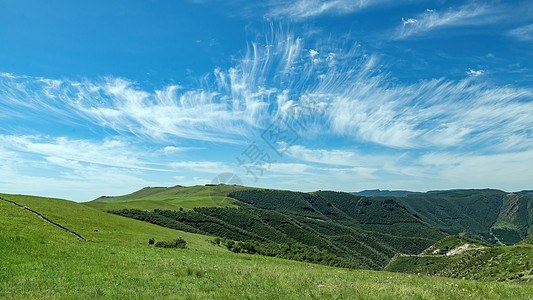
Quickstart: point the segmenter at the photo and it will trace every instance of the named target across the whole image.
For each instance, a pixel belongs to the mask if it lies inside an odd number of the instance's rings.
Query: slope
[[[511,193],[504,196],[502,200],[502,205],[500,212],[496,221],[491,228],[492,235],[494,235],[505,244],[513,244],[518,242],[527,237],[528,235],[533,234],[533,198],[519,193]]]
[[[118,229],[129,231],[127,235],[111,231],[108,238],[89,237],[95,241],[83,241],[45,222],[30,212],[4,201],[0,201],[0,295],[2,299],[20,298],[40,299],[44,298],[77,299],[110,298],[115,299],[134,298],[147,299],[303,299],[403,299],[416,298],[420,299],[463,298],[470,296],[475,299],[497,299],[526,298],[533,293],[533,286],[447,279],[369,271],[356,271],[295,262],[273,258],[220,251],[217,247],[173,250],[149,247],[144,238],[152,233],[161,238],[175,237],[175,233],[189,240],[195,236],[116,216],[99,213],[67,201],[34,197],[1,195],[6,198],[21,202],[44,215],[55,214],[58,210],[46,206],[57,206],[59,210],[72,211],[60,221],[88,236],[93,228],[112,228],[116,222],[129,225]],[[137,230],[141,237],[134,237]],[[98,220],[85,220],[94,217]]]
[[[261,242],[288,243],[298,243],[317,248],[345,259],[353,265],[365,268],[382,269],[397,252],[413,254],[418,253],[443,237],[444,233],[412,216],[409,212],[392,200],[373,199],[355,196],[346,193],[328,192],[304,193],[275,190],[248,189],[235,191],[229,194],[239,208],[226,207],[222,208],[205,207],[187,211],[154,210],[153,212],[134,210],[118,210],[113,213],[146,221],[176,229],[222,237],[239,241],[251,240]]]
[[[187,187],[179,185],[171,187],[146,187],[133,193],[121,196],[102,196],[92,201],[84,203],[88,206],[104,211],[114,209],[122,209],[133,208],[150,210],[157,209],[167,209],[171,210],[186,209],[191,209],[195,207],[219,207],[232,206],[236,200],[226,197],[230,192],[243,189],[251,189],[247,187],[231,185],[220,184],[218,185],[199,185]]]
[[[516,244],[530,245],[533,245],[533,235],[530,236],[523,240]]]
[[[385,270],[395,272],[468,279],[485,280],[533,282],[533,245],[522,245],[490,247],[479,241],[466,240],[462,237],[446,237],[419,255],[398,255],[386,266]]]
[[[457,190],[415,195],[408,195],[404,197],[394,197],[393,199],[426,222],[443,230],[447,233],[453,235],[460,234],[495,245],[502,244],[513,244],[531,234],[533,223],[533,198],[522,194],[514,193],[509,194],[498,190],[486,189],[482,190]]]
[[[41,214],[48,219],[80,235],[87,241],[93,243],[105,243],[139,245],[145,245],[151,237],[157,240],[168,240],[182,237],[188,241],[191,248],[196,249],[212,249],[211,245],[207,242],[205,236],[169,229],[151,224],[113,215],[89,208],[82,204],[60,199],[37,197],[31,196],[0,194],[0,202],[2,202],[4,207],[13,207],[19,210],[23,209],[4,200],[8,200],[33,210]],[[56,226],[41,221],[41,227],[53,228]],[[64,232],[64,230],[56,227],[55,232]],[[10,224],[2,224],[8,228]],[[16,231],[25,231],[20,228]],[[40,219],[36,215],[35,219]],[[76,236],[72,236],[75,241]]]

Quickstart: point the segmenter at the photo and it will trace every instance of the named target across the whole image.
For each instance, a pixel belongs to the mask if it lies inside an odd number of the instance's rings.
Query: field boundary
[[[47,222],[68,232],[73,234],[79,238],[85,241],[85,238],[79,234],[47,218],[41,214],[25,206],[19,204],[13,201],[0,197],[0,200],[3,200],[7,202],[22,208],[36,215],[46,222]]]

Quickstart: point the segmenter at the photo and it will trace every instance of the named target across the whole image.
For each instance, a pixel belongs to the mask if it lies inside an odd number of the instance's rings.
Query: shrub
[[[163,241],[155,243],[155,247],[168,248],[182,248],[180,249],[186,248],[187,242],[182,238],[180,237],[175,240],[169,241]]]
[[[153,245],[155,243],[155,239],[153,238],[149,239],[149,240],[148,244],[151,245]]]

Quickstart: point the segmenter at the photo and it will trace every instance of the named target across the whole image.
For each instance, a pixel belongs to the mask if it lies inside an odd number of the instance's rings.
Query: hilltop
[[[252,189],[253,188],[243,186],[219,184],[218,185],[206,184],[207,185],[185,186],[178,185],[171,187],[147,187],[132,193],[121,196],[102,196],[92,201],[84,203],[87,206],[101,210],[135,208],[148,210],[159,209],[177,210],[181,208],[184,209],[191,209],[195,207],[220,207],[233,206],[235,200],[226,196],[231,192],[238,190]]]
[[[374,190],[365,190],[357,192],[352,192],[351,194],[359,196],[372,197],[389,197],[387,196],[402,197],[407,195],[418,194],[422,194],[421,192],[417,192],[400,190],[384,190],[376,189]]]

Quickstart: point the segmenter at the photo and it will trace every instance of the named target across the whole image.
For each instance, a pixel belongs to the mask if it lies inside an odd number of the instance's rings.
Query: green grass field
[[[219,207],[234,206],[235,199],[226,197],[230,192],[238,190],[252,189],[248,187],[228,185],[207,186],[200,185],[185,187],[181,186],[167,187],[147,187],[128,195],[108,197],[104,196],[84,204],[88,206],[102,211],[122,209],[138,209],[149,210],[158,209],[177,210],[181,208],[186,209],[191,209],[195,207]]]
[[[214,298],[225,299],[460,299],[466,298],[483,299],[530,299],[533,294],[533,285],[440,278],[374,271],[341,269],[254,255],[235,254],[208,242],[208,237],[167,229],[150,224],[101,212],[83,205],[63,200],[24,196],[0,195],[0,197],[11,200],[35,210],[48,218],[85,237],[85,241],[45,221],[28,211],[0,199],[0,298],[71,298],[75,299],[98,298],[151,298],[196,299]],[[188,242],[188,248],[181,250],[154,248],[147,243],[150,237],[160,240],[169,240],[180,236]]]

